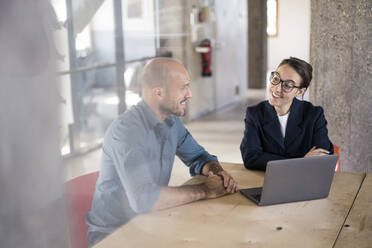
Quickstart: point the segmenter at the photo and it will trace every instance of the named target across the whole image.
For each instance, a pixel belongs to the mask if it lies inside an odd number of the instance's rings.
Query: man
[[[185,67],[175,60],[168,58],[156,58],[149,62],[143,70],[141,76],[142,96],[143,100],[120,116],[112,123],[106,134],[103,146],[103,155],[101,169],[91,209],[87,215],[86,221],[89,227],[87,235],[89,246],[95,244],[123,224],[127,222],[137,214],[174,207],[203,199],[215,198],[237,191],[237,184],[227,172],[222,169],[215,156],[209,154],[197,143],[185,128],[178,116],[185,115],[186,101],[191,98],[190,79]],[[190,169],[190,175],[202,174],[208,176],[203,184],[174,187],[168,186],[175,155],[179,157]]]

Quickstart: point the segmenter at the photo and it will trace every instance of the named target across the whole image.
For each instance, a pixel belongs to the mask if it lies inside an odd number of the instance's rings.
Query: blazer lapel
[[[265,133],[269,136],[284,149],[284,140],[281,133],[280,128],[280,124],[275,110],[273,106],[272,106],[267,102],[266,101],[264,115],[263,129]]]
[[[302,105],[298,99],[294,98],[290,111],[286,129],[286,133],[284,141],[285,147],[288,147],[299,135],[302,131],[303,114],[303,110]]]

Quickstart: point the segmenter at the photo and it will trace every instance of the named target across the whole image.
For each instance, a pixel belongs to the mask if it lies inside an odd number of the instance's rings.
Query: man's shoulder
[[[108,130],[106,136],[109,136],[110,139],[117,141],[128,141],[133,142],[139,139],[145,135],[146,131],[145,122],[138,108],[133,107],[121,114],[113,121]]]

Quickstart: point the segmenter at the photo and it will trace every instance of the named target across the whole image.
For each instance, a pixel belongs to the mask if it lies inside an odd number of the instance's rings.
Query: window
[[[276,37],[278,34],[278,0],[267,0],[267,35],[270,37]]]
[[[60,94],[60,133],[61,139],[60,146],[63,158],[80,154],[96,148],[102,144],[105,131],[109,125],[117,116],[119,112],[123,112],[125,108],[135,104],[140,100],[139,94],[138,73],[147,61],[156,55],[155,46],[153,6],[153,0],[122,0],[98,1],[82,0],[78,1],[70,0],[51,0],[58,19],[59,27],[55,31],[57,54],[57,69],[58,73],[57,82]]]

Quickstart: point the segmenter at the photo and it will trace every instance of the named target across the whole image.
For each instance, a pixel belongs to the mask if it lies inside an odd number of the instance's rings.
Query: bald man
[[[214,198],[237,192],[237,184],[229,174],[223,170],[216,157],[210,154],[196,142],[186,129],[179,118],[185,114],[186,102],[192,96],[190,88],[190,77],[182,64],[170,58],[156,58],[149,62],[142,71],[140,79],[143,100],[118,117],[110,126],[104,138],[102,164],[91,209],[87,214],[86,221],[89,227],[87,235],[89,246],[93,245],[138,214],[177,206],[204,199]],[[204,183],[196,185],[186,185],[175,187],[168,186],[175,156],[176,155],[189,167],[191,175],[201,174],[207,176]]]

